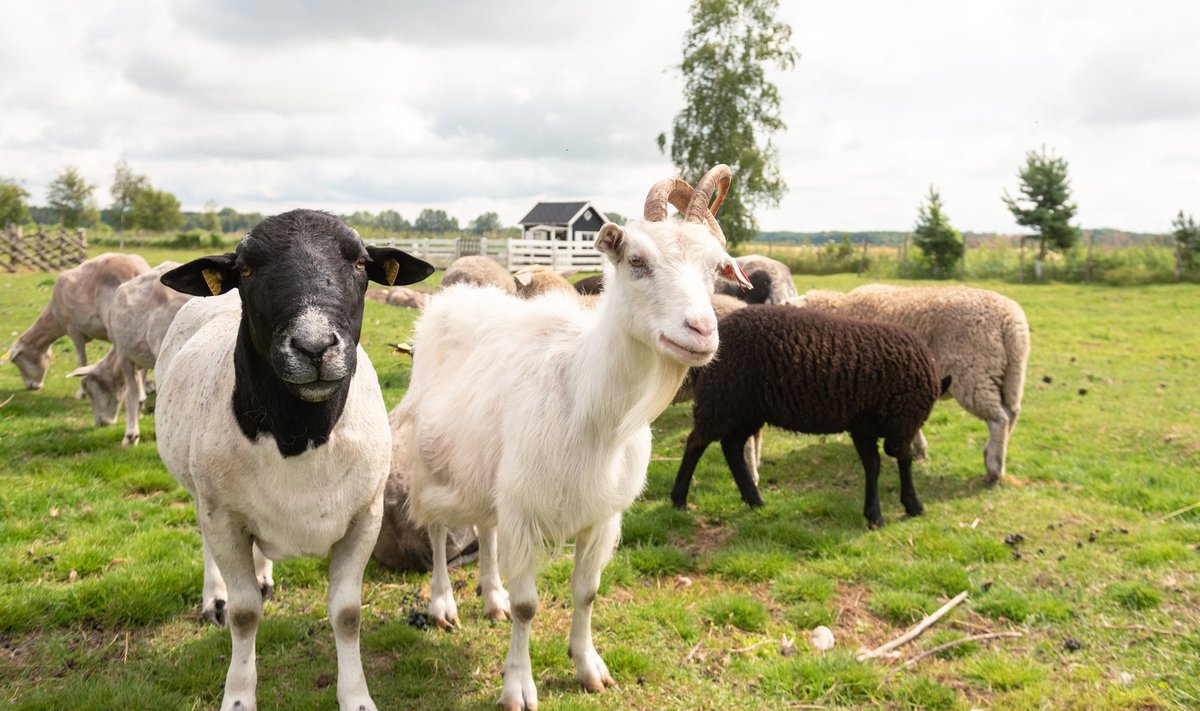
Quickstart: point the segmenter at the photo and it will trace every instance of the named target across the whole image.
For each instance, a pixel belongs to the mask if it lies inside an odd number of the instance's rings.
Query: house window
[[[593,218],[593,213],[590,209],[585,212],[583,216],[585,220],[592,220]]]

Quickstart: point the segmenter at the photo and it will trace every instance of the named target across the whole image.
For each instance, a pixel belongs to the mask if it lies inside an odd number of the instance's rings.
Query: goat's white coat
[[[240,430],[231,405],[234,382],[234,350],[242,307],[236,289],[220,296],[194,299],[179,312],[169,330],[158,359],[158,398],[155,412],[158,448],[165,465],[194,497],[205,544],[205,610],[227,590],[213,559],[222,556],[232,531],[248,533],[254,540],[257,583],[271,586],[270,562],[257,554],[276,560],[302,556],[323,556],[333,548],[328,609],[332,618],[351,603],[357,613],[362,571],[378,533],[382,511],[382,494],[390,462],[390,434],[386,411],[375,371],[361,347],[344,411],[325,444],[284,460],[271,436],[249,441]],[[350,707],[374,709],[363,676],[356,633],[351,643],[334,624],[339,660],[338,699],[351,699]],[[235,629],[234,652],[225,692],[253,690],[255,682],[253,636],[241,649]],[[239,593],[230,580],[230,600]]]
[[[710,299],[717,266],[733,262],[704,226],[686,223],[630,223],[614,266],[606,265],[606,289],[595,309],[584,308],[576,296],[554,292],[526,302],[493,288],[455,286],[435,296],[417,324],[413,340],[415,354],[410,388],[398,409],[401,419],[412,424],[409,450],[414,470],[408,508],[415,524],[429,526],[435,553],[429,614],[446,627],[458,620],[445,566],[444,527],[477,524],[480,534],[480,585],[488,616],[515,618],[500,702],[508,708],[533,708],[537,702],[528,656],[529,626],[538,602],[533,578],[544,546],[576,537],[572,592],[575,604],[569,647],[580,683],[597,691],[613,681],[591,642],[590,612],[601,572],[619,538],[620,516],[643,489],[652,444],[649,423],[670,403],[689,365],[706,364],[717,347],[716,321]],[[640,257],[653,276],[636,276],[628,261]],[[506,596],[494,566],[498,539],[499,569],[510,585]]]

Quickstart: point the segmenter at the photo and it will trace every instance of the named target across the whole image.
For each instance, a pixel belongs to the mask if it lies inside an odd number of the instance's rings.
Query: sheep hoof
[[[876,530],[883,527],[885,523],[884,519],[881,516],[873,519],[868,517],[868,530]]]
[[[213,606],[204,608],[201,615],[203,619],[217,626],[226,626],[226,600],[218,598],[213,601]]]
[[[273,592],[274,587],[272,583],[268,582],[260,583],[260,589],[261,595],[263,600],[268,600],[272,598]]]
[[[990,474],[985,475],[983,482],[986,488],[994,488],[1000,484],[1001,480],[1001,476],[988,473]]]
[[[905,509],[907,516],[912,517],[923,515],[924,511],[924,506],[918,502],[910,506],[905,504]]]
[[[688,506],[686,500],[680,501],[673,501],[673,505],[676,510],[683,511],[688,511]]]
[[[127,434],[123,439],[121,445],[122,447],[137,446],[140,442],[140,435],[131,435]]]

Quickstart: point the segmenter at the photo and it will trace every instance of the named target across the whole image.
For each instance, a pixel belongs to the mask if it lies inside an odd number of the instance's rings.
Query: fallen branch
[[[689,663],[700,649],[703,640],[696,643],[685,657],[683,660],[682,664],[685,665]]]
[[[1112,625],[1106,624],[1101,627],[1110,630],[1123,630],[1142,631],[1165,635],[1182,636],[1189,636],[1185,633],[1161,628],[1156,628],[1138,624],[1128,625]]]
[[[12,401],[16,394],[12,394],[14,395],[11,395],[1,403],[0,404],[0,408],[4,407],[5,406],[10,402]]]
[[[904,662],[902,666],[904,668],[911,666],[923,659],[963,643],[988,639],[1006,637],[1019,638],[1024,635],[1019,632],[994,632],[967,636],[937,646],[923,652]]]
[[[1174,517],[1198,508],[1200,508],[1200,501],[1191,505],[1181,508],[1155,519],[1155,522],[1162,522]]]
[[[948,612],[967,598],[968,592],[964,590],[936,611],[911,628],[899,637],[875,649],[859,654],[856,659],[860,662],[885,655],[897,648],[911,641],[920,635],[929,627]]]
[[[764,640],[743,648],[738,648],[729,650],[731,654],[736,654],[750,652],[774,641],[775,640]]]

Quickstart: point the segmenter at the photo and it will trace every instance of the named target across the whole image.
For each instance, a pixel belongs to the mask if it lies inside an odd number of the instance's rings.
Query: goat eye
[[[629,266],[633,268],[638,269],[645,267],[646,263],[644,259],[636,256],[629,259]]]
[[[367,261],[365,257],[361,258],[356,262],[355,267],[358,270],[364,270],[366,266]]]
[[[251,275],[252,271],[251,267],[245,265],[239,266],[239,272],[242,277],[248,277]]]

